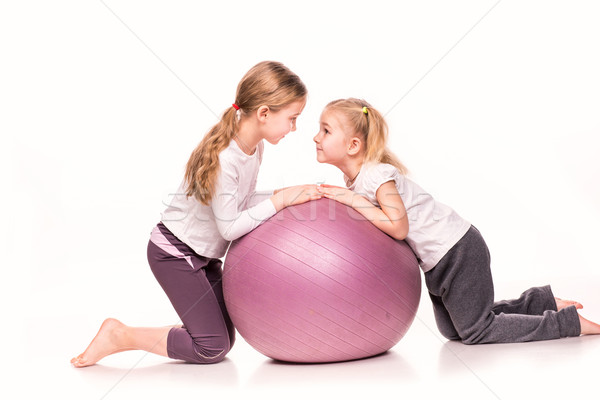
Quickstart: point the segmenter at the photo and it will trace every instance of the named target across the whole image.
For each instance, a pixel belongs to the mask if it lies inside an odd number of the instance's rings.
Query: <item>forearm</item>
[[[281,192],[284,189],[278,189],[276,190],[275,190],[273,195],[270,198],[271,201],[277,212],[281,211],[282,209],[286,207],[285,201],[284,197]]]
[[[232,217],[231,219],[217,219],[217,225],[220,233],[223,238],[230,241],[238,238],[244,235],[254,229],[268,218],[275,214],[277,210],[274,210],[268,199],[250,208],[245,210]]]
[[[390,236],[396,239],[401,240],[405,239],[408,233],[408,220],[405,214],[398,218],[391,218],[380,208],[374,205],[364,197],[359,195],[355,195],[352,200],[352,207],[379,229]]]
[[[298,201],[300,197],[306,195],[302,190],[298,190],[302,187],[300,186],[294,186],[292,187],[288,187],[275,190],[270,198],[271,201],[277,212],[291,205],[300,203],[303,201]]]

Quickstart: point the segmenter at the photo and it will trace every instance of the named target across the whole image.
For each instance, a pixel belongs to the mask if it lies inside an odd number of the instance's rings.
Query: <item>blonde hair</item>
[[[270,61],[264,61],[251,68],[239,82],[234,103],[239,107],[240,116],[256,111],[260,106],[268,106],[271,111],[276,112],[288,105],[306,98],[307,90],[300,78],[281,63]],[[193,196],[203,204],[208,205],[214,192],[220,167],[218,154],[228,146],[238,130],[238,117],[236,108],[229,107],[223,114],[219,122],[212,127],[192,153],[186,165],[185,180],[187,187],[186,193],[188,197]]]
[[[383,115],[364,100],[353,98],[335,100],[326,105],[325,110],[331,110],[339,112],[345,116],[350,128],[361,137],[365,147],[364,162],[377,162],[390,164],[397,168],[400,173],[407,174],[408,170],[392,152],[387,148],[388,132],[388,127]]]

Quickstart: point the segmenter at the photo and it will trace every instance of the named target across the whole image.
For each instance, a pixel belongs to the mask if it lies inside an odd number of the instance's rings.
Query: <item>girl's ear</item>
[[[347,153],[352,156],[353,156],[359,153],[362,147],[362,142],[360,138],[355,136],[351,138],[348,144],[348,148]]]
[[[269,107],[265,105],[261,106],[257,109],[256,114],[259,121],[264,123],[266,120],[270,111]]]

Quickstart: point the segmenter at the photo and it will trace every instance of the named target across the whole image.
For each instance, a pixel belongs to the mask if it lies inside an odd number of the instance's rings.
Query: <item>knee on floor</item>
[[[195,362],[204,364],[217,363],[223,360],[231,348],[228,337],[221,338],[213,338],[208,343],[206,339],[194,340],[194,344],[193,344],[196,361]]]

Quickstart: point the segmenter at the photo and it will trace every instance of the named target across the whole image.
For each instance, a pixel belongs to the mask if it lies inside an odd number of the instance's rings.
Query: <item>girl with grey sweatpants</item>
[[[459,340],[466,344],[487,343],[520,342],[552,339],[583,334],[600,334],[600,326],[585,319],[578,314],[579,303],[555,299],[549,286],[528,289],[516,300],[494,302],[494,292],[490,264],[490,256],[487,246],[478,230],[449,207],[439,202],[406,176],[406,169],[387,147],[387,126],[382,114],[363,100],[351,98],[336,100],[327,105],[321,115],[320,131],[314,138],[317,148],[317,161],[336,165],[344,174],[346,188],[323,185],[319,188],[324,195],[354,208],[380,229],[394,238],[406,241],[418,258],[433,305],[436,322],[441,333],[448,339]]]

